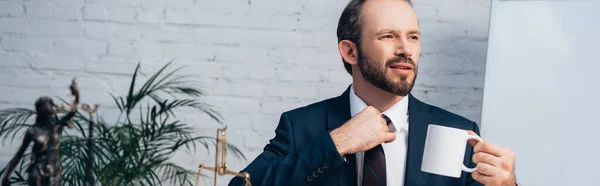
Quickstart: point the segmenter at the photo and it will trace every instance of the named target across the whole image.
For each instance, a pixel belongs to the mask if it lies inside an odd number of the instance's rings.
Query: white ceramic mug
[[[473,139],[480,141],[484,141],[480,137],[468,134],[468,131],[460,129],[431,124],[428,127],[422,162],[421,170],[425,172],[441,175],[457,178],[461,176],[461,171],[470,172],[475,171],[475,168],[468,168],[463,163],[466,147],[468,140]]]

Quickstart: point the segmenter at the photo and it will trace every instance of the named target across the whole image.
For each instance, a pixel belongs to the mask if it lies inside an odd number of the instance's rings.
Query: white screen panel
[[[598,176],[600,172],[600,73],[600,46],[600,1],[507,1],[493,0],[491,19],[481,126],[484,139],[513,149],[517,155],[517,179],[524,185],[562,186],[567,185],[600,185]]]

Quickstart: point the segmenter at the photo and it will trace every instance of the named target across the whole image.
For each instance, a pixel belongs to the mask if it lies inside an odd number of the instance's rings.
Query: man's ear
[[[344,61],[345,61],[352,65],[357,65],[358,58],[358,54],[357,47],[354,43],[348,40],[343,40],[338,43],[338,49]]]

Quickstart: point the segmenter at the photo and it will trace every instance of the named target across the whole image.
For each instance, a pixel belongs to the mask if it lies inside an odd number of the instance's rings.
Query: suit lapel
[[[405,178],[405,185],[410,186],[417,186],[426,185],[428,178],[429,174],[421,171],[421,165],[425,140],[427,129],[427,115],[429,107],[428,105],[414,98],[412,94],[408,95],[409,101],[409,105],[408,109],[409,117],[409,123],[408,146],[406,165]]]
[[[343,94],[333,99],[329,106],[327,110],[327,128],[328,132],[337,128],[343,124],[351,118],[349,98],[350,85]],[[347,162],[337,169],[337,176],[339,183],[339,185],[343,186],[352,185],[356,185],[356,161],[355,154],[349,154],[345,156]]]
[[[327,110],[327,130],[329,131],[333,130],[337,128],[343,124],[351,118],[350,107],[349,95],[350,91],[350,87],[348,87],[345,92],[341,95],[333,99],[330,103]]]

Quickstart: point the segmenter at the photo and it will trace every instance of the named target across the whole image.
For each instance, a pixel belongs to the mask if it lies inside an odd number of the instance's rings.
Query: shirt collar
[[[392,130],[394,130],[397,132],[401,130],[396,130],[399,124],[402,129],[408,130],[408,126],[405,124],[408,124],[408,95],[407,95],[388,109],[382,112],[391,119],[394,126],[391,126]],[[350,103],[350,109],[352,117],[360,112],[367,107],[366,103],[356,95],[354,89],[353,84],[350,89],[350,95],[349,93]]]

